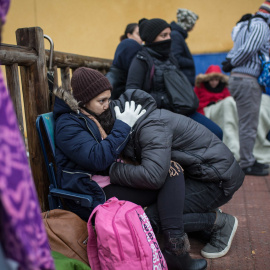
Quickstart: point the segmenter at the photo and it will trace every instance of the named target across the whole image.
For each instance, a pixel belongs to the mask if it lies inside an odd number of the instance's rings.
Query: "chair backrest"
[[[49,206],[51,210],[58,208],[63,209],[63,205],[60,199],[61,198],[67,199],[75,201],[76,204],[80,205],[89,209],[92,208],[93,203],[93,199],[91,195],[77,193],[65,190],[58,188],[56,180],[54,168],[53,161],[49,161],[49,156],[46,150],[45,143],[41,129],[41,125],[44,127],[46,136],[49,143],[52,154],[55,160],[55,147],[54,132],[54,128],[55,124],[52,111],[51,113],[46,113],[38,116],[36,122],[36,126],[45,162],[49,177],[50,183],[49,192],[48,196]]]
[[[43,122],[47,136],[47,137],[49,141],[52,152],[54,157],[55,157],[55,146],[54,131],[54,127],[55,123],[54,119],[53,114],[54,113],[51,112],[40,115],[40,116]]]
[[[45,161],[45,162],[49,176],[50,182],[56,189],[57,185],[55,178],[54,170],[52,162],[49,161],[49,156],[46,150],[45,143],[41,130],[41,124],[39,123],[42,123],[45,130],[45,133],[50,146],[50,149],[53,155],[53,158],[55,158],[55,149],[54,130],[54,126],[55,124],[52,111],[38,116],[36,122],[36,126],[38,133],[39,138],[43,153]]]

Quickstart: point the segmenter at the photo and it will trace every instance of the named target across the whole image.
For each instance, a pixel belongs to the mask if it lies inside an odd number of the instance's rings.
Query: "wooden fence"
[[[0,64],[5,66],[6,72],[7,83],[17,116],[20,129],[23,136],[27,132],[27,137],[29,156],[29,160],[42,211],[48,210],[48,202],[47,198],[49,183],[48,177],[37,133],[35,126],[35,122],[38,115],[48,112],[52,110],[53,104],[50,99],[50,95],[47,76],[49,61],[50,51],[45,50],[43,29],[37,27],[31,28],[21,28],[16,31],[16,37],[17,45],[12,45],[2,44],[0,47]],[[84,66],[99,70],[103,73],[107,72],[113,61],[107,59],[97,58],[55,51],[53,54],[52,64],[54,73],[54,83],[63,87],[67,89],[70,88],[70,73],[79,67]],[[61,83],[58,84],[58,71],[61,76]],[[23,113],[25,113],[25,127],[23,123]],[[24,111],[22,110],[22,99],[24,103]]]

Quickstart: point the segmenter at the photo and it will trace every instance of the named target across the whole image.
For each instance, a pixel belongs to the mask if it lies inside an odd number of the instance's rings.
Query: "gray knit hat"
[[[96,70],[89,68],[83,67],[78,68],[74,71],[71,81],[71,86],[73,91],[73,95],[76,100],[82,105],[88,102],[103,92],[107,90],[111,90],[112,92],[112,87],[108,79],[100,72]]]
[[[181,26],[184,30],[189,31],[192,29],[199,17],[198,16],[198,15],[191,11],[187,9],[178,9],[177,12],[177,24]]]
[[[170,28],[170,26],[165,20],[157,18],[151,19],[149,20],[144,18],[139,21],[139,33],[141,37],[141,39],[147,43],[152,43],[156,38],[164,29],[169,28]]]

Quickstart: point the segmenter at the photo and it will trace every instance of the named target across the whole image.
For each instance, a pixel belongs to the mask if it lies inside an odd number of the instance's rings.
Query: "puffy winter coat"
[[[191,179],[202,181],[218,182],[220,187],[223,188],[225,195],[232,195],[241,185],[244,179],[244,174],[230,150],[210,131],[205,127],[187,117],[165,110],[156,108],[156,104],[153,98],[145,92],[140,90],[128,90],[117,100],[113,101],[114,105],[117,105],[124,109],[125,100],[133,100],[141,105],[147,111],[135,124],[130,140],[124,151],[125,156],[137,161],[140,165],[134,165],[115,162],[110,168],[110,175],[111,183],[137,188],[154,189],[158,189],[163,185],[169,170],[171,160],[177,161],[184,169],[186,180]]]
[[[108,174],[108,167],[116,160],[128,141],[129,135],[131,128],[125,123],[117,119],[111,132],[103,141],[98,128],[94,122],[83,114],[79,113],[77,103],[69,93],[58,90],[53,112],[55,120],[55,137],[56,151],[57,181],[59,186],[63,189],[75,192],[92,195],[94,199],[93,207],[105,202],[105,196],[103,191],[96,182],[91,180],[91,175],[94,174]],[[83,218],[87,220],[89,218],[90,210],[84,213],[80,206],[76,205],[73,201],[66,201],[70,210],[76,213]]]

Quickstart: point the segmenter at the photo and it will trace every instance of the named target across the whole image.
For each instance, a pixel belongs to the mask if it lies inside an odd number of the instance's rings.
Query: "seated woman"
[[[106,75],[111,84],[113,88],[112,92],[111,99],[116,99],[125,91],[125,87],[127,78],[128,70],[132,60],[137,53],[142,47],[141,46],[142,41],[139,35],[139,28],[137,23],[132,23],[127,25],[125,32],[120,38],[121,41],[117,48],[114,56],[113,63],[109,71]]]
[[[227,87],[229,77],[222,73],[219,66],[211,65],[204,74],[197,75],[195,83],[196,85],[194,90],[199,99],[199,106],[197,111],[203,114],[220,126],[223,130],[223,141],[232,152],[237,160],[240,160],[239,150],[238,117],[236,105],[234,98],[230,96],[229,90]],[[265,170],[259,173],[262,175],[268,175],[268,165],[270,162],[270,144],[266,137],[270,127],[269,117],[270,113],[269,103],[270,99],[269,95],[263,94],[262,97],[259,116],[259,121],[256,140],[253,152],[254,157],[264,166]],[[251,174],[247,170],[245,174]]]
[[[204,74],[199,74],[196,78],[195,86],[194,90],[199,100],[199,106],[197,110],[199,113],[204,114],[204,108],[224,99],[230,96],[229,88],[227,88],[229,77],[221,72],[220,66],[214,65],[210,65]]]
[[[135,104],[132,100],[121,104],[121,113],[118,105],[109,107],[109,101],[112,88],[107,78],[97,71],[87,68],[78,68],[73,74],[71,81],[73,96],[59,88],[56,93],[58,97],[55,101],[54,116],[56,120],[55,127],[56,160],[57,168],[57,180],[60,186],[64,189],[92,195],[94,199],[94,207],[112,197],[116,197],[120,200],[127,200],[145,207],[157,203],[162,231],[166,237],[164,256],[168,265],[169,269],[197,270],[206,269],[207,263],[204,259],[194,260],[188,254],[189,244],[187,236],[184,232],[183,219],[182,221],[185,194],[184,177],[180,167],[176,162],[171,165],[170,157],[166,166],[166,171],[162,176],[162,184],[156,183],[143,186],[136,185],[124,186],[111,183],[108,176],[111,164],[117,160],[133,133],[133,127],[137,119],[141,118],[145,111],[140,112],[140,104],[135,110]],[[67,201],[68,208],[87,221],[92,209],[82,209],[74,203]],[[111,108],[115,110],[112,115]]]
[[[126,89],[141,89],[149,93],[153,96],[157,103],[158,108],[164,108],[173,111],[166,91],[164,79],[164,71],[170,70],[179,69],[177,62],[171,53],[171,40],[170,36],[171,30],[170,25],[165,21],[161,19],[141,19],[139,23],[139,32],[142,39],[145,43],[145,45],[137,54],[130,66],[127,80]],[[204,125],[214,133],[222,140],[222,130],[213,122],[195,111],[187,116]]]

